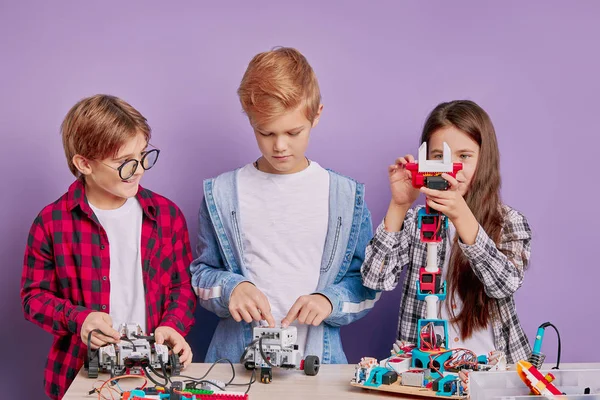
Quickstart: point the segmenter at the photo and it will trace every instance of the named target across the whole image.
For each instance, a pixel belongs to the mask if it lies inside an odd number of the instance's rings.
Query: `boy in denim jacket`
[[[323,363],[347,363],[340,336],[340,327],[359,319],[368,313],[379,297],[379,292],[362,286],[360,271],[366,245],[372,236],[372,223],[370,213],[364,201],[364,186],[351,179],[325,169],[305,156],[311,130],[318,124],[323,108],[317,79],[306,58],[293,48],[280,48],[255,55],[249,65],[238,90],[241,103],[253,129],[261,155],[256,161],[204,182],[204,199],[200,207],[198,257],[191,265],[192,283],[201,305],[221,317],[207,354],[206,363],[225,358],[237,361],[252,338],[252,327],[263,320],[271,327],[297,325],[299,347],[304,353],[318,356]]]

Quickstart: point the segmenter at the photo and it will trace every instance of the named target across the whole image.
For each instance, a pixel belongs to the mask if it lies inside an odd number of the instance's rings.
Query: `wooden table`
[[[339,399],[373,399],[378,398],[393,399],[420,399],[416,397],[406,397],[398,395],[352,387],[350,383],[354,373],[355,365],[322,365],[317,376],[306,376],[302,371],[273,369],[273,380],[271,384],[254,383],[249,392],[249,399],[305,399],[316,398]],[[97,394],[89,395],[88,393],[98,380],[87,378],[87,371],[82,369],[65,395],[64,400],[85,399],[98,399]],[[231,377],[231,367],[227,364],[217,364],[207,378],[222,381],[228,381]],[[211,364],[191,364],[182,374],[194,377],[200,377],[206,373]],[[234,363],[236,372],[235,383],[245,383],[249,381],[251,375],[250,371],[246,371],[242,365]],[[588,368],[600,368],[600,364],[566,364],[561,364],[561,369]],[[141,384],[142,380],[124,379],[120,384],[123,389],[127,390]],[[229,390],[243,392],[247,387],[237,386]],[[98,379],[103,381],[109,378],[107,374],[101,374]]]
[[[258,380],[252,386],[249,392],[249,399],[305,399],[310,398],[349,399],[402,398],[397,395],[387,395],[377,392],[351,387],[350,382],[354,374],[355,365],[322,365],[317,376],[306,376],[303,371],[291,370],[273,369],[273,381],[269,384],[263,384]],[[64,400],[85,399],[98,399],[98,394],[89,395],[88,393],[96,382],[108,379],[108,374],[100,374],[98,379],[87,379],[87,371],[82,369],[65,395]],[[206,379],[214,379],[227,382],[231,377],[231,367],[227,364],[217,364]],[[190,365],[182,374],[194,377],[200,377],[205,374],[211,364],[198,363]],[[246,383],[250,380],[251,372],[246,370],[241,364],[234,364],[236,373],[235,383]],[[119,384],[125,391],[139,385],[144,381],[132,379],[123,379]],[[247,387],[237,386],[227,390],[239,392],[244,392]],[[260,376],[257,370],[256,377]],[[102,392],[107,395],[108,391]],[[184,378],[177,378],[178,381]],[[97,387],[101,384],[97,383]]]

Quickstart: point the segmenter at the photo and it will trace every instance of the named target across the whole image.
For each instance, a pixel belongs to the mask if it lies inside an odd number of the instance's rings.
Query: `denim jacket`
[[[318,326],[309,326],[308,330],[305,355],[318,355],[322,363],[347,363],[340,336],[340,327],[360,319],[370,311],[380,296],[380,292],[364,287],[362,283],[360,269],[365,257],[365,249],[373,234],[371,216],[364,200],[364,185],[329,170],[330,178],[329,213],[328,227],[316,293],[326,296],[333,306],[333,312]],[[237,185],[238,169],[204,181],[204,195],[199,214],[199,238],[197,250],[198,258],[191,263],[192,284],[200,305],[221,317],[209,347],[205,362],[213,362],[218,359],[225,358],[237,363],[244,349],[252,341],[252,325],[244,322],[236,322],[231,316],[229,309],[230,296],[237,285],[250,280],[244,263]]]

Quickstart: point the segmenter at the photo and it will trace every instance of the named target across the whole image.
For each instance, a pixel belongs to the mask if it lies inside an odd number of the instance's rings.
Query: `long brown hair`
[[[465,201],[481,226],[490,238],[497,244],[499,243],[503,219],[500,204],[500,188],[501,184],[499,164],[499,153],[495,131],[491,120],[486,112],[474,102],[466,100],[459,100],[439,104],[430,114],[425,123],[420,143],[428,142],[435,131],[445,127],[452,126],[466,134],[478,143],[480,149],[476,169],[465,197]],[[447,274],[448,298],[447,306],[453,322],[460,328],[462,339],[469,338],[476,329],[486,328],[488,324],[493,300],[485,293],[483,284],[476,276],[463,252],[457,244],[458,235],[454,240]],[[459,314],[455,315],[451,302],[457,293],[464,304]]]

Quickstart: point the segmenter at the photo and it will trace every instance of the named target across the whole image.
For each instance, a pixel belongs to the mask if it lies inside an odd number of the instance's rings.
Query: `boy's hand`
[[[193,354],[190,346],[181,334],[171,327],[163,326],[159,326],[154,333],[156,344],[163,344],[166,342],[171,348],[173,353],[179,355],[179,359],[185,369],[192,361]]]
[[[413,156],[409,154],[403,157],[396,159],[395,164],[388,166],[388,172],[393,203],[397,205],[409,208],[419,196],[419,190],[414,188],[412,185],[412,176],[411,172],[407,170],[405,166],[407,163],[415,161]]]
[[[332,311],[332,305],[326,297],[320,294],[300,296],[291,308],[281,324],[284,329],[297,319],[299,323],[316,326],[320,325],[324,319],[330,315]]]
[[[242,282],[234,289],[231,295],[229,305],[229,310],[235,321],[240,322],[243,320],[248,323],[255,321],[265,320],[271,328],[275,327],[275,322],[271,312],[270,304],[266,296],[254,285],[248,282]]]
[[[121,335],[112,326],[112,320],[109,314],[102,312],[91,312],[83,322],[80,334],[81,339],[87,347],[89,333],[97,329],[103,333],[93,332],[91,338],[91,348],[96,349],[110,343],[115,343],[119,342]]]

